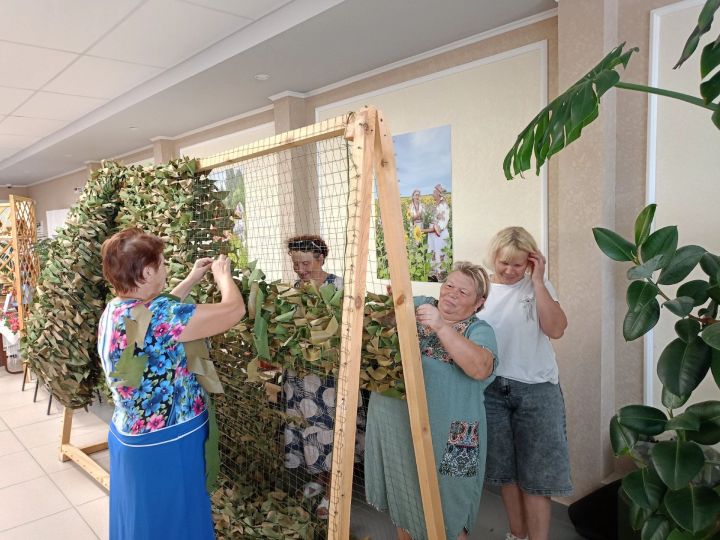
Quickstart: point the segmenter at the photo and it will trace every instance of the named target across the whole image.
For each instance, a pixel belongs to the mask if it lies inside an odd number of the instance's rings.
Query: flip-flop
[[[319,484],[315,482],[307,482],[303,487],[303,493],[304,497],[310,499],[315,497],[323,492],[323,487]]]
[[[322,520],[327,520],[329,516],[329,501],[327,497],[323,496],[315,511],[316,517]]]

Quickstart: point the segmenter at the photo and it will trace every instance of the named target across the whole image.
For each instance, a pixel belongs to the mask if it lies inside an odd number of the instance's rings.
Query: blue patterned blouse
[[[132,318],[129,312],[142,301],[113,299],[107,306],[100,320],[98,335],[98,349],[103,369],[115,403],[113,422],[119,431],[126,434],[141,434],[188,421],[202,413],[206,409],[207,395],[193,374],[188,369],[184,345],[177,340],[196,309],[196,305],[183,303],[166,296],[160,296],[146,304],[152,315],[142,348],[136,346],[135,355],[147,357],[147,364],[138,387],[121,386],[117,387],[110,386],[115,380],[109,374],[113,372],[128,341],[125,328],[125,319]]]

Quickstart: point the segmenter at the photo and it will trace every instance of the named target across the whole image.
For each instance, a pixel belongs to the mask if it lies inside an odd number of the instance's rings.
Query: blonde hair
[[[457,261],[453,266],[453,270],[461,273],[473,280],[478,298],[487,298],[490,287],[490,282],[488,274],[482,266],[466,261]],[[478,311],[482,310],[484,304],[477,310]]]
[[[503,251],[505,256],[511,258],[522,252],[530,253],[538,251],[537,243],[533,237],[524,227],[512,226],[500,230],[492,239],[490,243],[485,263],[487,267],[494,269],[496,260],[499,254]]]

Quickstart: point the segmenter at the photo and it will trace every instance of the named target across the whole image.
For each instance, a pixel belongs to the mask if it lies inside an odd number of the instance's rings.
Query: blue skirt
[[[206,410],[200,415],[186,422],[141,435],[128,436],[119,432],[111,421],[108,439],[111,472],[110,495],[110,540],[156,540],[162,538],[203,540],[215,538],[210,500],[205,483],[205,465],[204,444],[208,434],[208,414]]]

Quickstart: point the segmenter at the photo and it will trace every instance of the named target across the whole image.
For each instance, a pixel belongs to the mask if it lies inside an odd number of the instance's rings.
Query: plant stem
[[[700,98],[690,95],[664,89],[631,83],[619,82],[615,86],[618,88],[660,95],[676,99],[713,111],[718,111],[718,105],[711,103],[707,104]]]

